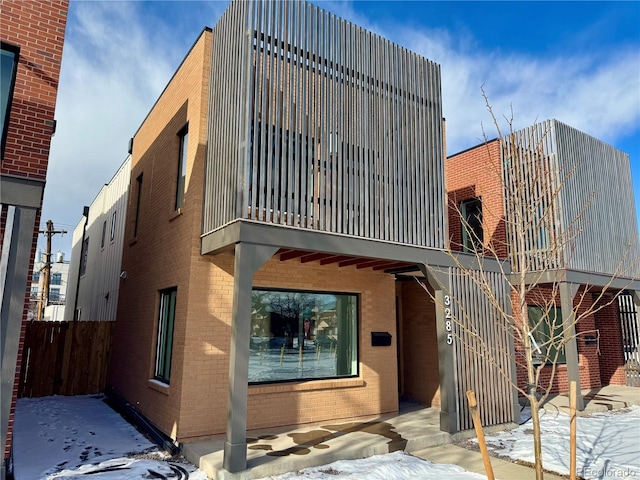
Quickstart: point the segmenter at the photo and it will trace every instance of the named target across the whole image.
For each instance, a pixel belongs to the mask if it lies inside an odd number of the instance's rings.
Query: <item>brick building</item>
[[[501,378],[487,361],[465,376],[467,383],[454,381],[473,360],[471,351],[455,347],[449,313],[452,301],[469,306],[481,301],[471,282],[460,273],[460,265],[471,265],[472,254],[448,255],[440,71],[439,65],[305,2],[267,4],[233,2],[214,28],[204,30],[132,139],[131,172],[122,263],[127,278],[121,279],[109,379],[110,390],[177,443],[226,434],[224,468],[234,472],[246,469],[247,429],[371,418],[398,411],[401,395],[439,409],[441,429],[451,433],[472,427],[465,405],[465,389],[476,389],[486,425],[517,421],[516,398],[507,378]],[[481,274],[494,283],[499,308],[487,308],[473,320],[506,347],[498,360],[504,372],[514,372],[512,346],[497,326],[498,311],[508,300],[497,261],[487,261]],[[491,387],[501,395],[490,403],[485,386],[489,377],[497,379]],[[421,276],[432,297],[413,279]]]
[[[13,410],[15,399],[14,382],[23,322],[28,312],[30,279],[35,253],[44,185],[46,178],[51,138],[55,129],[54,115],[68,8],[68,0],[28,2],[16,0],[3,0],[0,12],[1,62],[1,77],[2,163],[0,169],[0,235],[2,243],[1,263],[2,311],[1,315],[2,339],[1,407],[0,411],[3,465],[10,451]]]
[[[640,283],[640,253],[629,156],[597,139],[555,120],[550,120],[450,156],[446,162],[446,181],[449,205],[449,227],[451,248],[510,260],[514,274],[524,273],[527,286],[526,305],[530,326],[542,318],[543,322],[533,334],[537,343],[549,342],[549,358],[542,352],[539,391],[568,392],[570,380],[576,381],[579,389],[591,389],[610,384],[625,384],[625,363],[638,355],[638,320],[636,315],[620,315],[635,301],[637,306]],[[519,386],[524,390],[528,384],[521,343],[516,343],[516,372]],[[569,339],[562,339],[563,322],[571,324],[574,318],[580,318],[567,332]],[[558,366],[555,372],[550,366],[558,351]],[[518,300],[514,293],[512,303],[517,306]]]

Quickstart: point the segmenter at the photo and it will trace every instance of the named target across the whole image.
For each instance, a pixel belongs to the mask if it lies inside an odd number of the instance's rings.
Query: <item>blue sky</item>
[[[640,2],[409,2],[321,1],[316,4],[421,54],[441,65],[444,115],[447,119],[447,146],[450,154],[480,143],[483,123],[488,132],[494,132],[479,88],[484,85],[495,112],[503,116],[513,108],[517,129],[553,117],[607,142],[630,154],[636,201],[636,212],[640,214],[640,11]],[[70,5],[56,114],[58,129],[52,143],[48,180],[45,192],[42,220],[52,219],[57,228],[69,229],[69,235],[54,237],[53,248],[64,251],[70,258],[72,230],[80,219],[83,205],[89,205],[103,184],[109,181],[126,156],[128,142],[204,26],[213,26],[229,2],[194,1],[71,1]]]

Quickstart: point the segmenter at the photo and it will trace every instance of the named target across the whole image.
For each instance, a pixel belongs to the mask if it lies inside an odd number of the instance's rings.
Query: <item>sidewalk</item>
[[[420,458],[439,464],[454,464],[459,466],[470,472],[486,475],[484,464],[481,453],[469,450],[465,448],[454,445],[443,445],[413,452],[411,454]],[[491,464],[496,479],[503,480],[535,480],[535,472],[533,468],[526,466],[499,459],[495,457],[491,457]],[[545,480],[562,480],[564,477],[545,472],[544,476]]]

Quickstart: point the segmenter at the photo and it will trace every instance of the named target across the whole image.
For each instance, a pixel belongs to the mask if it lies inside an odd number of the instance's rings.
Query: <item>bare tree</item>
[[[542,450],[539,409],[553,389],[558,364],[563,358],[565,347],[579,335],[598,333],[585,331],[576,332],[576,327],[581,321],[613,303],[621,292],[617,279],[627,278],[636,270],[638,259],[629,254],[615,266],[604,285],[594,286],[582,285],[575,296],[570,314],[561,312],[560,305],[562,278],[559,274],[570,262],[575,250],[575,241],[583,231],[587,221],[585,213],[596,197],[597,192],[588,192],[584,199],[584,205],[574,219],[562,222],[559,199],[569,180],[582,165],[576,164],[561,171],[550,148],[549,132],[542,123],[523,131],[514,131],[513,113],[505,118],[507,130],[504,134],[483,89],[485,103],[498,134],[500,152],[497,156],[483,130],[487,161],[484,166],[489,174],[494,176],[504,196],[502,207],[498,208],[483,204],[481,211],[461,211],[457,198],[450,198],[449,206],[460,217],[465,245],[451,245],[465,250],[476,257],[472,269],[459,260],[457,252],[449,253],[461,273],[471,279],[492,307],[500,311],[501,325],[514,340],[517,367],[526,372],[526,387],[518,385],[501,362],[504,352],[497,354],[491,340],[483,337],[470,319],[471,315],[460,301],[452,320],[456,323],[458,340],[465,342],[465,347],[492,364],[530,404],[532,417],[536,476],[537,480],[543,479]],[[497,260],[511,296],[512,311],[504,309],[482,268],[488,259]],[[482,226],[490,217],[504,223],[503,234],[484,239]],[[635,252],[637,238],[632,238],[626,252]],[[419,282],[435,302],[435,297],[424,283]]]

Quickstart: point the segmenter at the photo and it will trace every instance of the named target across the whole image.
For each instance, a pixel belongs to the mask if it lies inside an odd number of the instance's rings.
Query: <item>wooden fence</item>
[[[78,322],[28,322],[26,328],[19,382],[18,397],[39,397],[53,395],[82,395],[102,392],[105,388],[113,322],[87,321]]]

